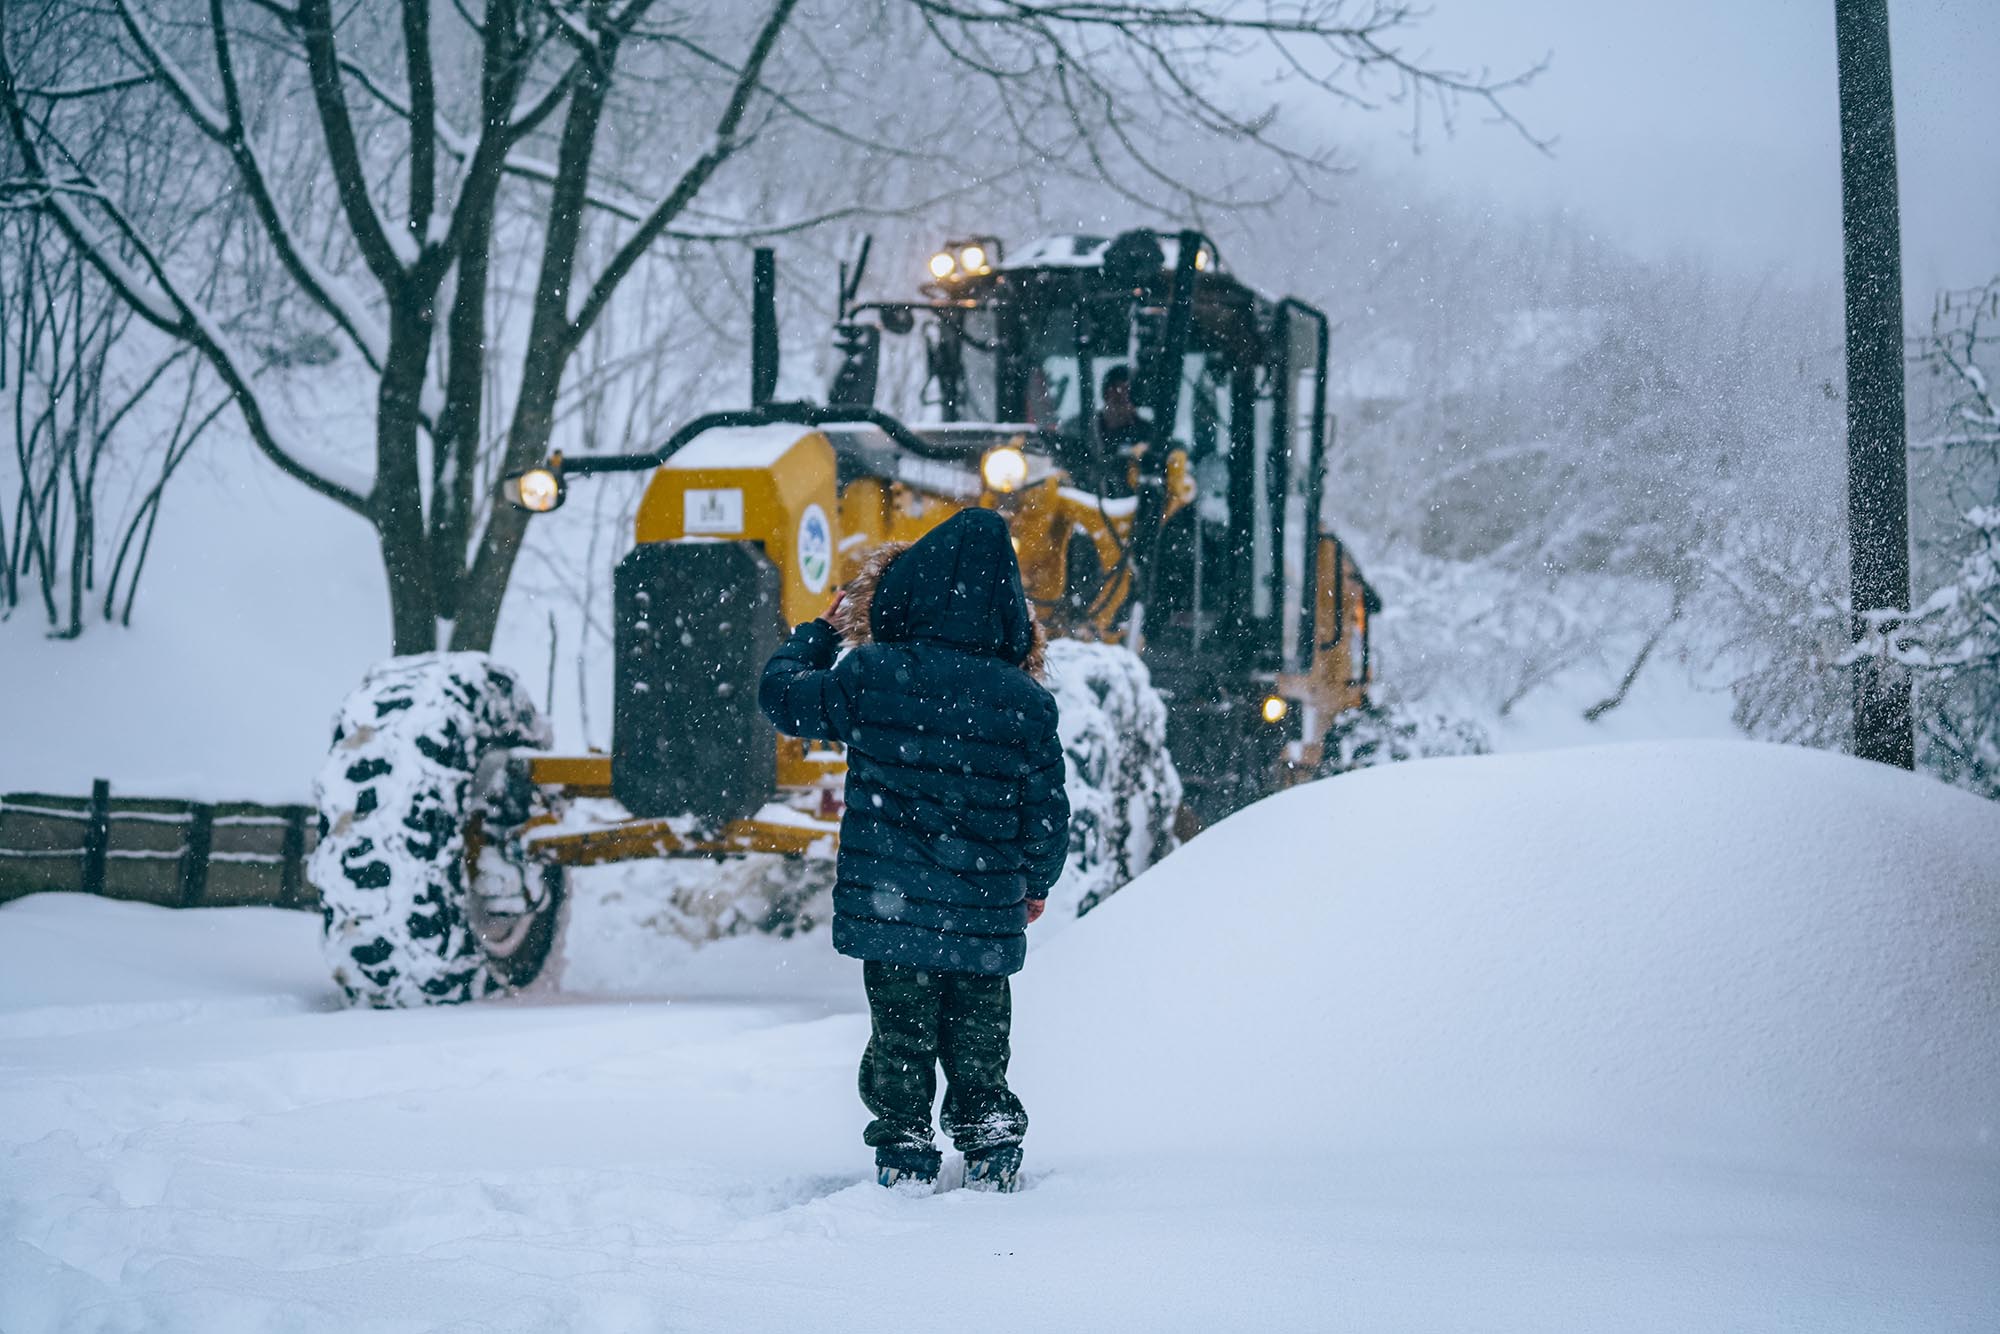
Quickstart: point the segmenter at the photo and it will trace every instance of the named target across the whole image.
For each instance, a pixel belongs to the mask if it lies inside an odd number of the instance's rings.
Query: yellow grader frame
[[[1131,595],[1134,575],[1118,556],[1133,543],[1137,506],[1130,497],[1112,500],[1076,490],[1049,460],[1031,452],[1029,435],[1019,430],[978,432],[992,438],[988,451],[1013,450],[1029,464],[1023,485],[1002,493],[983,480],[988,468],[953,468],[930,459],[903,460],[906,479],[865,475],[840,488],[836,449],[827,432],[877,431],[865,421],[818,428],[776,420],[767,425],[710,427],[659,464],[641,500],[635,524],[635,544],[736,541],[759,545],[780,574],[778,615],[787,627],[821,614],[867,553],[886,541],[913,541],[968,505],[997,509],[1009,521],[1030,599],[1044,606],[1064,604],[1066,565],[1079,535],[1115,574],[1063,632],[1117,644],[1130,636],[1121,616]],[[757,852],[799,856],[838,834],[838,809],[812,797],[833,792],[845,767],[839,752],[778,735],[775,768],[778,800],[709,832],[679,816],[619,820],[592,828],[539,816],[522,831],[523,846],[535,861],[572,866],[655,857],[715,857]],[[1313,652],[1304,670],[1273,675],[1259,717],[1271,727],[1295,713],[1324,720],[1361,702],[1366,680],[1359,658],[1371,598],[1351,555],[1329,534],[1316,542],[1317,601]],[[612,756],[528,756],[526,778],[535,788],[570,799],[614,797]],[[1196,501],[1197,489],[1184,449],[1167,455],[1165,523]],[[1320,757],[1318,739],[1309,736],[1287,748],[1272,785],[1312,772]],[[829,522],[832,569],[814,577],[801,539],[817,521]],[[715,496],[732,498],[715,511]]]

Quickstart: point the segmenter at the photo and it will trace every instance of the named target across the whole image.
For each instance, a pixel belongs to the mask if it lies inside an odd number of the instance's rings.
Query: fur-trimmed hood
[[[888,542],[870,552],[856,576],[846,585],[846,597],[834,617],[834,625],[847,643],[931,641],[999,658],[1019,666],[1037,681],[1043,677],[1045,634],[1024,594],[1018,563],[1003,519],[991,510],[965,509],[915,543]]]

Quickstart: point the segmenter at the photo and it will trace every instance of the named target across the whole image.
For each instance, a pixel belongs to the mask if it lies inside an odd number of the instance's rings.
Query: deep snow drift
[[[1357,774],[1285,793],[1245,811],[1195,842],[1037,958],[1021,1004],[1050,1035],[1023,1040],[1023,1067],[1061,1088],[1060,1069],[1088,1064],[1105,1084],[1170,1103],[1201,1135],[1252,1122],[1260,1134],[1407,1139],[1414,1130],[1631,1138],[1928,1148],[2000,1150],[2000,807],[1881,766],[1796,748],[1695,742],[1421,762]]]
[[[1265,802],[1204,835],[1035,953],[1017,986],[1017,1083],[1034,1119],[1023,1195],[901,1198],[869,1184],[852,1069],[865,1031],[852,964],[828,957],[823,936],[727,942],[674,974],[624,977],[638,1003],[553,997],[421,1013],[333,1012],[311,917],[256,909],[185,914],[47,895],[0,912],[0,1328],[965,1329],[1985,1330],[2000,1322],[2000,988],[2000,810],[1930,781],[1815,752],[1691,742],[1421,763],[1336,778]],[[611,978],[585,895],[570,939],[572,973]]]

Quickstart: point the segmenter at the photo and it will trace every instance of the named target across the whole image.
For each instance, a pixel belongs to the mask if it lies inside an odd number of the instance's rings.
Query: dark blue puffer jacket
[[[1068,846],[1068,807],[1054,698],[1019,667],[1031,648],[1033,629],[1006,525],[992,511],[973,509],[956,514],[894,560],[880,578],[868,616],[872,640],[835,662],[839,636],[824,620],[801,624],[764,668],[759,697],[766,716],[788,734],[846,743],[848,771],[835,897],[834,944],[843,955],[944,971],[1004,975],[1019,971],[1025,959],[1026,899],[1044,897],[1061,872]]]

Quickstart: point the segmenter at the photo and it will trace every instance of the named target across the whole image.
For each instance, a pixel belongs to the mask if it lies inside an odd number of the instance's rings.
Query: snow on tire
[[[464,1002],[525,982],[540,965],[540,958],[488,959],[467,880],[466,826],[478,809],[481,762],[510,747],[548,747],[550,730],[514,674],[478,652],[402,656],[377,665],[339,708],[329,755],[314,784],[321,834],[307,871],[321,898],[325,949],[336,979],[351,1003],[388,1008]],[[528,917],[553,915],[560,882],[531,873],[518,876],[502,887]],[[546,954],[553,921],[543,931],[519,931],[511,949],[525,942]]]
[[[1062,876],[1051,892],[1051,917],[1062,918],[1083,914],[1148,868],[1176,845],[1172,827],[1182,799],[1182,784],[1166,744],[1166,708],[1140,658],[1122,646],[1058,639],[1048,645],[1048,685],[1059,703],[1059,731],[1065,752],[1067,792],[1071,806],[1071,851]]]

